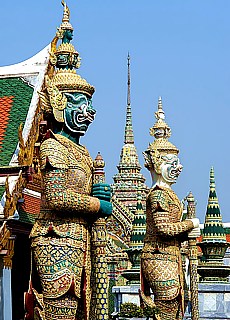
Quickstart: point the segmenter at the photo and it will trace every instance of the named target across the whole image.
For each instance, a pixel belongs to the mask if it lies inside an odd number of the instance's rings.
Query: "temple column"
[[[1,255],[0,258],[0,319],[7,320],[12,320],[12,302],[11,283],[11,268],[6,268],[4,265],[4,256]]]
[[[0,253],[0,293],[1,291],[0,298],[0,319],[7,320],[12,320],[12,299],[11,278],[12,260],[14,248],[14,243],[15,237],[11,236],[8,240],[6,245],[4,249]]]
[[[2,285],[3,309],[3,320],[12,320],[12,300],[11,281],[11,269],[7,268],[4,267],[2,270]]]
[[[3,286],[3,266],[4,268],[3,262],[3,258],[1,254],[0,259],[0,319],[3,319],[3,306],[4,308],[3,301],[4,301],[3,294],[4,293]]]

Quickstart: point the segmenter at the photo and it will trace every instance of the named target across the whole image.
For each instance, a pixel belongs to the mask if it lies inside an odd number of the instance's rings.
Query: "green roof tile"
[[[33,93],[33,88],[26,83],[20,78],[5,78],[0,80],[0,101],[4,101],[4,98],[11,97],[12,101],[10,105],[6,103],[0,103],[0,107],[1,119],[4,119],[5,123],[0,128],[0,166],[8,165],[12,157],[17,146],[18,140],[18,128],[21,123],[25,123],[26,118],[29,108]]]
[[[36,220],[37,216],[36,214],[32,214],[28,213],[21,209],[20,208],[19,215],[19,221],[28,223],[33,224],[35,223],[35,218]]]
[[[3,185],[4,186],[0,186],[0,197],[1,199],[5,191],[5,186]]]

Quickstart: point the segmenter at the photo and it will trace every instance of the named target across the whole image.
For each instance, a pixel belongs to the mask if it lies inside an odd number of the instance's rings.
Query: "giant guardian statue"
[[[152,175],[153,185],[147,197],[146,212],[146,233],[141,260],[142,280],[142,285],[141,296],[143,303],[150,307],[155,308],[156,312],[156,319],[167,320],[183,319],[184,307],[184,277],[180,250],[182,242],[188,239],[188,235],[193,236],[197,233],[199,236],[199,220],[196,218],[182,221],[182,206],[180,201],[174,191],[170,188],[176,181],[182,169],[178,156],[179,151],[168,139],[171,134],[171,130],[165,121],[165,118],[160,97],[158,104],[158,110],[155,114],[156,118],[156,122],[150,130],[150,134],[155,137],[154,142],[150,144],[144,155],[146,162],[146,166]],[[152,301],[151,291],[153,292],[154,302]]]
[[[40,93],[40,99],[45,118],[48,124],[49,129],[44,136],[40,148],[39,158],[43,186],[41,212],[30,233],[33,261],[38,277],[39,281],[32,279],[33,293],[36,297],[36,304],[34,308],[34,318],[46,320],[70,320],[89,319],[92,286],[91,277],[92,262],[91,255],[91,232],[92,226],[98,219],[111,214],[112,208],[110,201],[110,187],[105,184],[93,184],[93,162],[86,148],[80,144],[80,137],[86,133],[89,125],[93,122],[96,112],[92,105],[92,96],[95,89],[75,71],[80,65],[79,54],[71,43],[73,36],[73,28],[69,21],[70,12],[65,2],[62,1],[64,12],[62,22],[51,44],[50,61],[43,89]],[[29,311],[25,317],[30,319]]]

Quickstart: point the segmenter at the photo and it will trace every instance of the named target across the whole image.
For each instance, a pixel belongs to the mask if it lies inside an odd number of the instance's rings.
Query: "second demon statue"
[[[153,185],[147,197],[146,210],[146,233],[142,255],[141,263],[142,271],[142,287],[141,296],[144,303],[151,307],[157,307],[159,313],[157,314],[156,319],[167,320],[183,319],[184,305],[184,276],[180,251],[181,243],[188,239],[188,231],[192,235],[199,234],[199,220],[195,218],[189,220],[181,221],[182,215],[182,206],[180,201],[171,188],[171,184],[175,183],[182,169],[182,166],[177,156],[179,151],[168,139],[171,134],[171,130],[164,120],[164,113],[162,106],[161,99],[159,99],[158,110],[155,115],[157,120],[150,132],[155,138],[154,142],[150,144],[144,154],[146,162],[146,166],[152,175]],[[154,296],[154,303],[150,296],[150,288]]]

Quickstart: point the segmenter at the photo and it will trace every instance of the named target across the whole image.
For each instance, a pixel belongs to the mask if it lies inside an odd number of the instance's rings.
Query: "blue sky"
[[[214,166],[217,190],[220,206],[224,221],[230,221],[229,183],[230,179],[229,161],[230,157],[229,145],[230,85],[230,24],[229,20],[230,0],[160,0],[145,0],[141,1],[133,0],[67,0],[71,11],[71,22],[74,28],[74,44],[82,58],[82,65],[78,72],[95,86],[94,105],[97,111],[97,118],[81,142],[86,145],[94,158],[100,150],[106,162],[107,182],[112,183],[112,177],[117,171],[116,166],[119,161],[120,151],[123,144],[127,85],[127,52],[131,54],[131,98],[135,144],[138,150],[140,161],[143,167],[142,152],[152,140],[149,134],[149,129],[155,121],[154,115],[157,105],[158,96],[162,96],[166,119],[172,130],[171,140],[180,150],[180,157],[184,169],[174,189],[181,199],[191,190],[197,200],[197,214],[203,223],[209,191],[209,167]],[[37,53],[51,41],[62,19],[62,7],[59,0],[42,0],[36,1],[23,0],[19,1],[2,1],[1,6],[1,18],[0,22],[1,34],[0,66],[7,65],[23,61]],[[149,173],[143,168],[142,172],[150,185]]]

